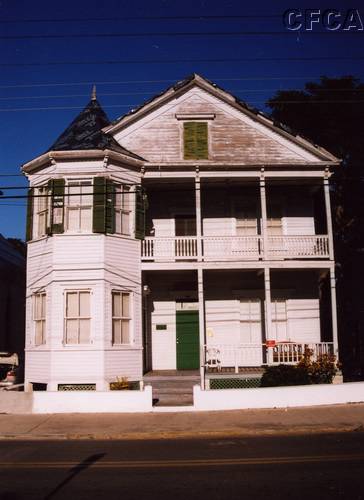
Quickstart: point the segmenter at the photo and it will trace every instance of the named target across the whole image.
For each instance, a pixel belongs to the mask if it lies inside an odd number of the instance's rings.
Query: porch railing
[[[204,260],[244,260],[273,259],[282,260],[286,259],[329,258],[329,245],[328,236],[324,235],[292,236],[287,235],[281,236],[267,236],[267,248],[264,252],[262,235],[253,235],[251,236],[205,236],[201,238],[202,244],[202,256]],[[196,260],[198,251],[197,236],[176,237],[146,237],[142,242],[141,256],[143,260],[171,261],[180,260]]]
[[[334,355],[334,350],[333,343],[329,342],[325,342],[323,343],[277,343],[275,346],[267,347],[267,362],[269,365],[282,364],[297,364],[301,359],[306,349],[312,350],[312,358],[315,362],[319,356],[326,355]]]
[[[324,235],[302,235],[296,236],[284,235],[282,236],[268,236],[267,240],[268,244],[267,254],[269,258],[276,258],[280,259],[291,258],[329,258],[329,244],[328,237]]]
[[[239,369],[242,368],[266,365],[287,364],[295,364],[299,362],[307,348],[312,351],[312,359],[316,361],[320,355],[334,355],[333,342],[307,343],[280,342],[273,346],[268,346],[265,344],[255,344],[251,343],[243,344],[205,344],[203,347],[203,358],[205,367],[218,372],[224,369],[233,369],[235,373],[239,373]]]

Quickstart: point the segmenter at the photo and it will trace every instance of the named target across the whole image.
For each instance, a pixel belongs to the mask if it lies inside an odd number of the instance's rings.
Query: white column
[[[263,238],[264,259],[268,259],[268,249],[267,226],[267,216],[266,195],[266,191],[264,173],[264,168],[262,171],[260,181],[260,190],[261,212],[261,231]]]
[[[269,268],[264,268],[264,275],[265,297],[265,315],[266,337],[268,339],[272,339],[272,325],[271,302],[271,291],[270,272]]]
[[[195,184],[195,191],[196,213],[196,225],[197,247],[197,260],[200,261],[202,260],[202,229],[201,206],[201,186],[198,167],[196,169]]]
[[[204,367],[205,359],[205,352],[204,348],[205,342],[205,313],[204,300],[203,277],[203,272],[202,268],[198,268],[197,274],[198,280],[198,290],[199,312],[199,333],[200,355],[200,369],[201,389],[204,390],[205,388],[205,365]]]
[[[338,337],[337,314],[336,290],[336,283],[335,272],[334,268],[330,268],[330,282],[331,300],[332,328],[333,346],[334,350],[334,354],[338,360],[339,359],[338,342]]]
[[[331,211],[330,194],[329,185],[328,172],[326,170],[324,180],[324,191],[325,205],[326,213],[327,229],[329,241],[329,256],[330,260],[334,260],[334,250],[333,237],[332,220]]]

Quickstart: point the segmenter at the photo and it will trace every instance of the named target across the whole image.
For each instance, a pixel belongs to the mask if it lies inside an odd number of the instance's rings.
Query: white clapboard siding
[[[78,348],[72,346],[71,348],[65,348],[62,350],[57,350],[53,351],[52,356],[51,374],[53,380],[57,380],[69,383],[85,383],[90,382],[90,383],[103,378],[104,354],[102,350],[97,350]]]
[[[70,267],[75,264],[79,264],[83,265],[90,264],[99,264],[103,263],[104,257],[104,236],[96,234],[67,234],[54,235],[53,260],[54,265],[65,265]]]
[[[287,311],[289,336],[291,341],[302,342],[320,342],[320,320],[319,299],[289,299],[287,302]]]
[[[153,370],[176,369],[176,305],[174,301],[153,301],[152,324],[152,364]],[[157,330],[157,325],[166,325],[166,330]]]
[[[49,352],[40,350],[36,351],[32,350],[25,353],[25,382],[33,382],[46,383],[50,379],[51,373],[51,357]]]
[[[240,344],[240,318],[239,301],[235,300],[207,300],[205,303],[206,314],[207,344]]]
[[[314,217],[282,217],[283,234],[288,235],[315,235],[315,230]]]
[[[30,286],[52,270],[53,246],[53,238],[42,238],[41,240],[35,241],[28,244],[27,265],[27,285]]]
[[[155,232],[155,237],[170,237],[175,235],[175,220],[172,218],[153,218],[153,225]]]
[[[182,148],[183,142],[183,123],[176,118],[176,114],[193,113],[211,113],[215,118],[208,121],[209,145],[209,160],[222,162],[234,160],[242,163],[287,162],[291,161],[302,162],[306,159],[316,158],[303,149],[289,142],[279,134],[250,118],[241,111],[237,110],[204,90],[197,88],[193,88],[174,100],[153,111],[116,133],[115,138],[124,147],[142,156],[147,160],[153,162],[170,162],[183,160]]]
[[[203,218],[203,236],[232,236],[236,234],[236,226],[235,219],[230,217],[221,217],[217,218]]]
[[[126,377],[130,380],[141,380],[143,374],[142,367],[142,349],[109,349],[105,351],[105,379],[110,382],[116,380],[117,377]]]
[[[133,275],[139,278],[139,284],[140,282],[140,240],[136,240],[131,238],[113,235],[109,235],[104,239],[105,251],[105,267],[111,266],[116,268],[120,271],[120,275],[132,276]]]

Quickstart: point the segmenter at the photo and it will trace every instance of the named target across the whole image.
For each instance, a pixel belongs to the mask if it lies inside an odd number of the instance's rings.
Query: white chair
[[[208,347],[206,350],[206,356],[205,367],[210,368],[217,368],[218,371],[221,371],[221,366],[220,351],[218,348],[212,347]]]

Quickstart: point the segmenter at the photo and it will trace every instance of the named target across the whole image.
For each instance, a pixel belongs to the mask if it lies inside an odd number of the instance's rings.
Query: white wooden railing
[[[333,343],[329,342],[315,343],[289,343],[291,342],[283,343],[283,342],[271,347],[267,347],[267,362],[269,365],[280,364],[297,364],[303,356],[306,349],[309,349],[312,353],[312,360],[317,360],[318,357],[324,355],[333,355],[334,353]]]
[[[208,236],[202,237],[202,256],[204,260],[256,260],[260,258],[281,260],[286,259],[329,258],[329,247],[328,236],[323,235],[277,236],[268,236],[267,241],[268,247],[265,252],[263,245],[263,239],[261,235],[251,236]],[[183,237],[146,237],[142,242],[142,260],[172,261],[177,260],[193,260],[197,258],[198,243],[197,236],[187,236]]]
[[[291,258],[329,258],[329,245],[328,236],[322,235],[302,235],[296,236],[284,235],[282,236],[268,236],[267,240],[268,244],[267,254],[268,258],[276,258],[280,259]]]
[[[334,352],[333,343],[329,342],[311,343],[302,343],[280,342],[269,347],[265,344],[205,344],[203,347],[203,358],[205,367],[219,371],[225,368],[233,368],[236,374],[239,372],[239,368],[267,365],[286,364],[295,364],[299,362],[307,348],[312,351],[312,359],[315,360],[322,355],[333,355]]]
[[[146,237],[142,242],[142,258],[146,260],[161,260],[196,259],[197,255],[197,237],[191,236],[186,237],[161,237],[157,238],[151,237]]]

